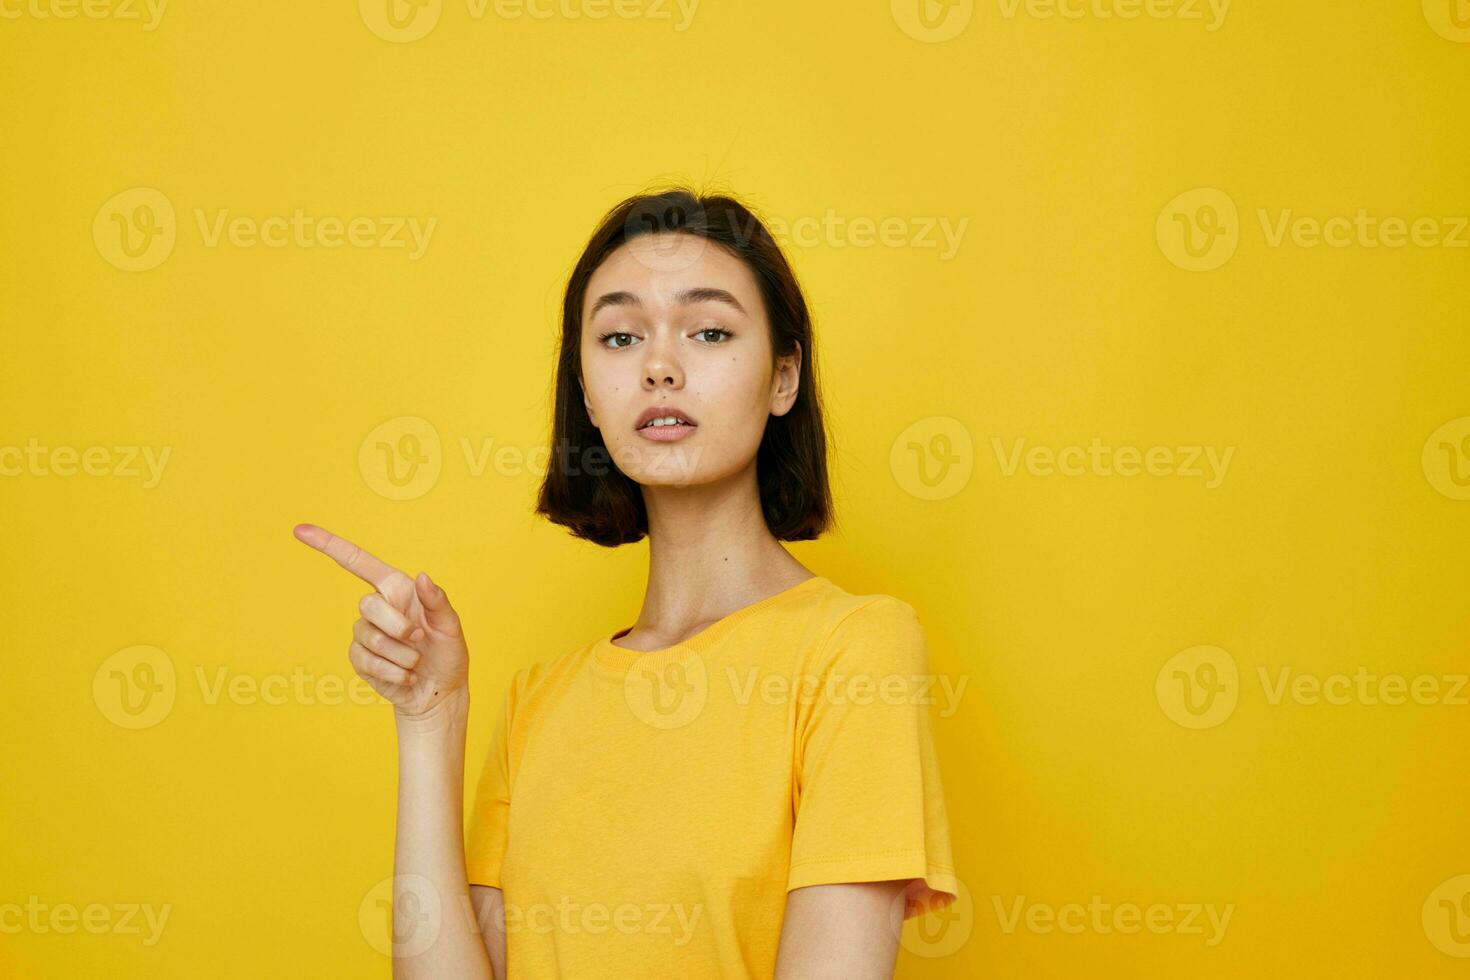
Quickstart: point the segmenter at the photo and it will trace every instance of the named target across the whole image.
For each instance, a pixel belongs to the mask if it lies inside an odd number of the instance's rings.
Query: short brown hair
[[[679,232],[700,236],[725,248],[749,268],[758,283],[769,322],[773,359],[802,349],[797,399],[785,415],[768,417],[757,455],[757,479],[765,523],[778,540],[811,540],[822,534],[833,517],[827,469],[827,440],[816,381],[816,357],[808,308],[794,273],[766,226],[743,204],[729,195],[701,195],[683,186],[628,197],[610,210],[599,223],[569,278],[564,298],[555,394],[550,464],[540,490],[536,512],[584,539],[609,547],[638,541],[647,534],[647,516],[639,485],[610,463],[610,453],[586,411],[581,391],[581,311],[591,276],[612,251],[636,236],[657,232]]]

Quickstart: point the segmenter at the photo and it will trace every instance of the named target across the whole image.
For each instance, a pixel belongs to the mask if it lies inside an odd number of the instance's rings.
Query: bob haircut
[[[726,195],[700,195],[683,186],[629,197],[610,210],[599,223],[571,274],[565,292],[555,388],[551,455],[535,511],[577,536],[608,548],[637,541],[648,533],[647,514],[640,486],[615,466],[598,429],[591,423],[582,397],[580,349],[583,305],[590,279],[602,262],[622,244],[642,234],[676,232],[697,236],[721,246],[748,266],[758,284],[769,324],[773,358],[802,350],[797,398],[786,415],[768,417],[757,455],[757,480],[765,523],[778,540],[811,540],[827,529],[833,515],[827,469],[827,443],[816,380],[816,360],[809,311],[793,271],[765,225],[742,203]]]

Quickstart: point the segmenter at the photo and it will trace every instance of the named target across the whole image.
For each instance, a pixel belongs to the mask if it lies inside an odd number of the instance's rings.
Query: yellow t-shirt
[[[624,629],[567,654],[522,668],[512,678],[480,779],[466,847],[468,881],[504,891],[509,978],[770,977],[774,970],[787,890],[824,883],[911,879],[905,917],[947,906],[957,894],[942,788],[932,742],[927,652],[923,630],[912,606],[889,595],[853,595],[819,575],[734,612],[680,644],[647,653],[614,645]]]

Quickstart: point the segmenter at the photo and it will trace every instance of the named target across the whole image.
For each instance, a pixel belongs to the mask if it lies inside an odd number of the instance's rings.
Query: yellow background
[[[825,4],[703,0],[684,31],[672,17],[512,18],[447,0],[421,40],[386,41],[352,3],[171,3],[153,31],[136,19],[37,17],[35,0],[5,0],[1,23],[0,446],[169,448],[161,481],[30,467],[2,478],[6,749],[0,758],[0,904],[170,906],[163,935],[0,932],[0,974],[9,977],[386,977],[358,910],[391,868],[395,757],[386,707],[206,697],[197,678],[350,675],[345,653],[362,585],[291,538],[293,523],[312,520],[445,585],[467,621],[473,657],[469,771],[476,772],[509,674],[632,621],[641,598],[646,546],[600,550],[530,516],[537,472],[510,457],[473,474],[461,440],[525,454],[544,444],[561,287],[596,218],[615,201],[665,177],[730,189],[775,218],[903,219],[911,240],[863,245],[835,230],[789,249],[815,312],[841,525],[793,553],[853,592],[892,592],[920,611],[936,672],[968,683],[957,713],[936,722],[957,863],[970,897],[928,940],[907,934],[898,973],[910,977],[1461,977],[1470,945],[1436,925],[1466,890],[1470,707],[1271,702],[1259,673],[1461,675],[1467,670],[1470,505],[1433,459],[1470,469],[1459,442],[1470,423],[1469,249],[1270,244],[1279,215],[1465,216],[1470,52],[1443,3],[1235,2],[1221,25],[1177,16],[1065,17],[999,2],[928,9],[941,41],[901,1]],[[195,211],[263,218],[305,214],[437,219],[429,250],[207,245]],[[1087,445],[1234,448],[1225,479],[1005,471],[995,447]],[[1083,902],[1234,906],[1223,937],[1005,927],[996,906]],[[1155,683],[1173,656],[1201,645],[1224,650],[1240,672],[1228,718],[1195,730],[1173,720]],[[408,501],[375,492],[358,450],[381,422],[422,418],[441,441],[433,486]],[[177,212],[175,249],[153,269],[126,272],[108,260],[106,201],[134,187],[159,191]],[[158,723],[130,731],[103,711],[107,658],[139,645],[161,650],[176,671],[176,700]],[[1238,208],[1229,260],[1203,272],[1179,267],[1169,202],[1200,187]],[[952,257],[916,241],[923,219],[969,220]],[[966,478],[928,494],[916,465],[929,452]]]

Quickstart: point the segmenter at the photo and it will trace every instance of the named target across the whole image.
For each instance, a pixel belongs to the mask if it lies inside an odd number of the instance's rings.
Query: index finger
[[[399,571],[355,544],[314,525],[304,523],[294,526],[293,533],[297,539],[332,558],[341,566],[381,591],[388,580]]]

